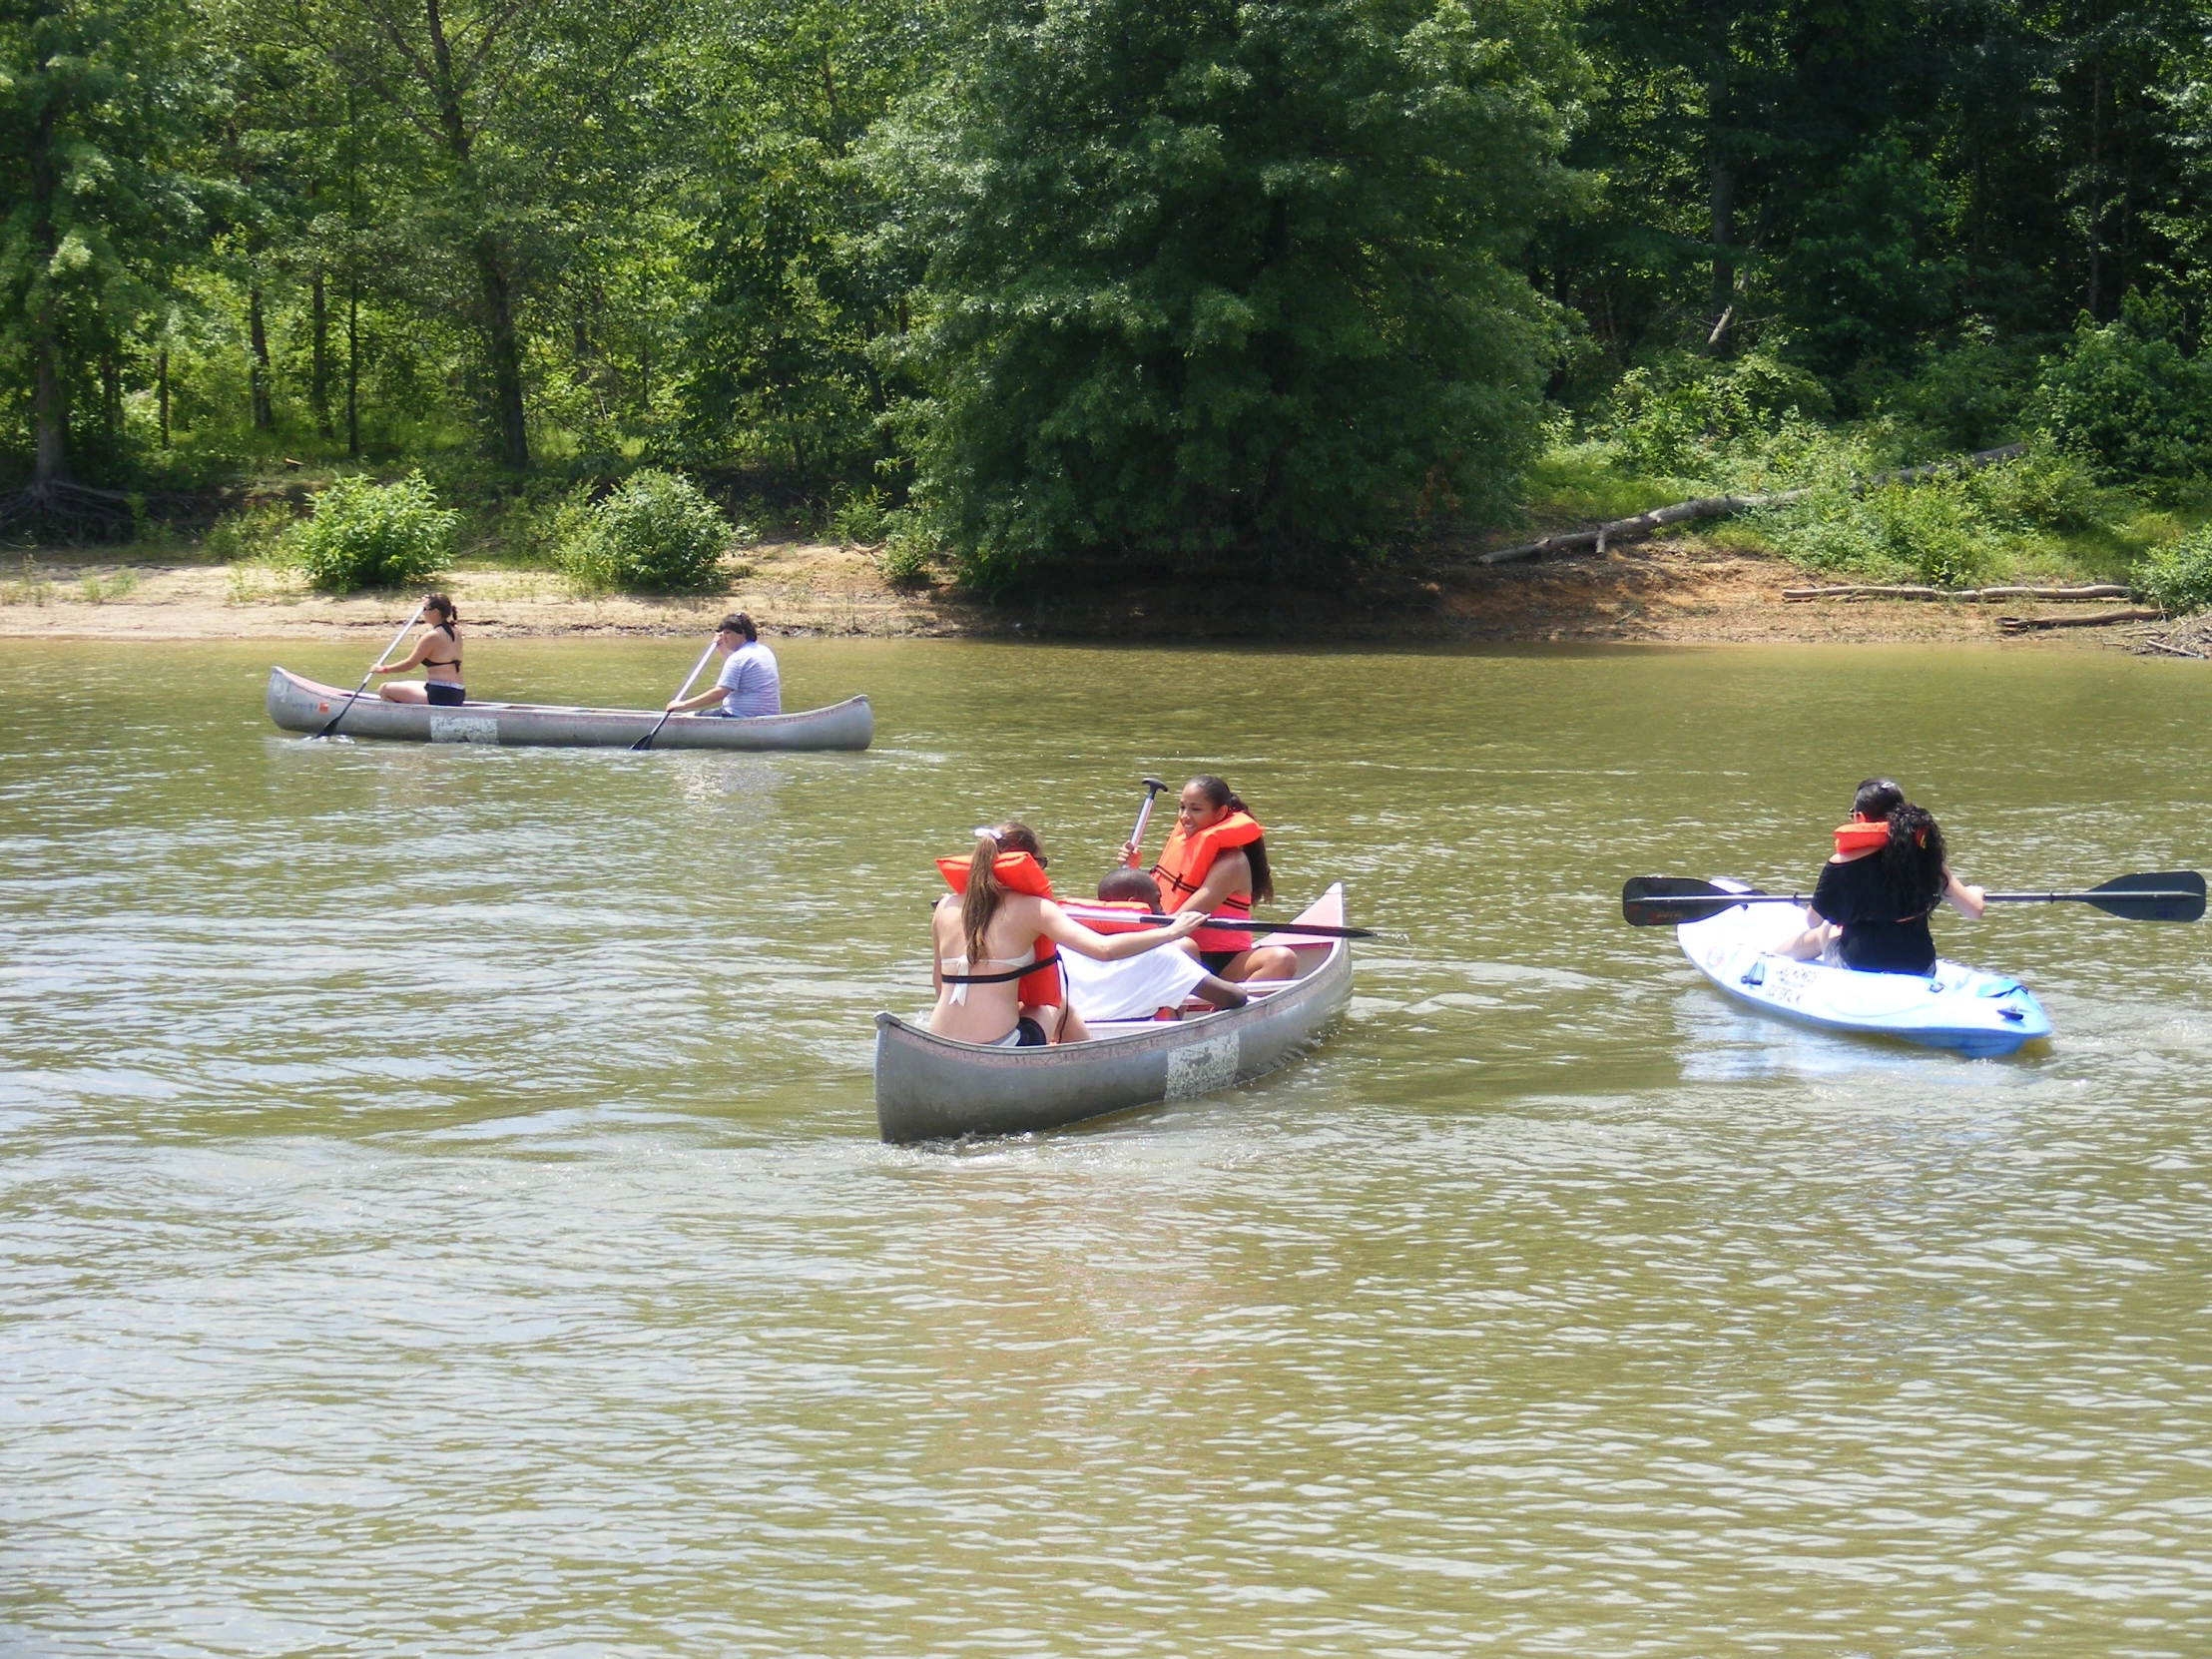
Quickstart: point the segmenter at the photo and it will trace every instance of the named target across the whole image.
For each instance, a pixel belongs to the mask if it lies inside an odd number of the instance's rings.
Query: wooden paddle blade
[[[1709,919],[1741,901],[1711,882],[1691,878],[1653,875],[1630,878],[1622,889],[1623,917],[1630,925],[1643,926],[1673,925]]]
[[[2206,882],[2198,871],[2183,871],[2131,874],[2100,885],[2086,895],[2086,901],[2102,911],[2130,919],[2158,921],[2194,921],[2204,917],[2206,906]]]

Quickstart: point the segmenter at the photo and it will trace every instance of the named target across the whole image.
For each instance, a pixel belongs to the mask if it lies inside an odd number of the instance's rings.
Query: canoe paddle
[[[384,652],[378,655],[367,674],[332,718],[306,741],[319,741],[329,738],[335,731],[339,723],[374,675],[375,667],[381,665],[392,652],[397,650],[407,633],[421,617],[428,601],[426,597],[395,636]]]
[[[2151,921],[2194,921],[2205,915],[2206,883],[2200,872],[2186,871],[2128,874],[2086,891],[1985,893],[1985,903],[2032,903],[2081,902],[2121,918]],[[1809,898],[1796,894],[1733,893],[1713,883],[1684,877],[1644,876],[1627,880],[1622,891],[1623,917],[1629,924],[1640,926],[1672,925],[1704,920],[1744,903],[1806,904]]]
[[[704,668],[714,649],[714,642],[712,638],[672,701],[681,703],[688,694],[693,683]],[[633,752],[647,752],[675,711],[667,710],[656,724],[646,735],[631,746]]]
[[[1380,936],[1374,929],[1292,922],[1268,923],[1256,919],[1227,922],[1216,918],[1209,926],[1257,934],[1270,933],[1308,934],[1319,937],[1372,938]],[[1149,927],[1169,925],[1178,918],[1170,915],[1101,908],[1069,900],[1056,900],[1062,910],[1080,919],[1092,918],[1141,923]]]
[[[1140,808],[1130,839],[1131,843],[1141,848],[1143,836],[1154,806],[1156,796],[1168,787],[1162,780],[1146,776],[1141,781],[1146,791],[1145,798]]]

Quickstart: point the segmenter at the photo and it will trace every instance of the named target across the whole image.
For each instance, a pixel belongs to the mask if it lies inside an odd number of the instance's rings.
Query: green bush
[[[2020,459],[1991,466],[1967,476],[1966,491],[1990,523],[2017,530],[2068,532],[2088,529],[2101,522],[2099,490],[2089,467],[2079,456],[2038,447]]]
[[[1925,432],[1936,448],[1971,451],[1993,447],[2018,435],[2022,414],[2034,388],[2039,362],[2032,348],[2018,343],[1999,344],[1987,339],[1968,339],[1948,349],[1932,353],[1910,378],[1898,384],[1883,400],[1884,407],[1900,414]]]
[[[568,533],[558,552],[559,564],[579,586],[594,590],[619,589],[656,592],[705,592],[725,585],[720,560],[734,533],[713,504],[690,480],[661,470],[639,471],[588,513],[571,514]]]
[[[219,518],[207,535],[202,549],[209,557],[228,564],[276,562],[281,557],[284,540],[296,520],[288,502],[267,501],[248,505]]]
[[[1786,557],[1808,568],[1885,581],[1913,581],[1947,587],[1973,583],[1988,571],[1998,534],[1982,506],[1975,475],[1939,477],[1917,483],[1864,488],[1858,470],[1839,467],[1839,455],[1827,454],[1820,478],[1805,498],[1749,515],[1751,523]]]
[[[1681,477],[1711,477],[1724,467],[1725,458],[1746,446],[1758,447],[1829,412],[1830,398],[1816,377],[1762,348],[1730,361],[1716,362],[1679,353],[1655,365],[1629,369],[1614,389],[1610,411],[1597,427],[1623,463],[1643,473]]]
[[[2212,360],[2184,353],[2179,308],[2161,295],[2146,299],[2130,291],[2115,322],[2099,326],[2084,314],[2064,355],[2047,363],[2036,395],[2036,416],[2063,446],[2090,459],[2104,476],[2121,481],[2192,476],[2212,465]]]
[[[2140,597],[2174,614],[2185,614],[2212,608],[2212,525],[2206,525],[2180,540],[2159,547],[2137,564],[2132,575],[2132,586]]]
[[[518,499],[509,504],[493,518],[489,542],[498,561],[526,569],[561,569],[563,549],[589,530],[595,514],[589,485],[578,484],[561,494],[545,499]]]
[[[434,492],[418,470],[396,484],[378,485],[359,475],[340,477],[316,499],[311,516],[285,537],[285,553],[316,588],[332,592],[408,586],[445,567],[451,555],[460,515],[440,508]]]
[[[876,545],[884,540],[893,516],[877,489],[871,487],[858,493],[840,492],[833,502],[830,516],[830,529],[841,543],[863,546]]]
[[[896,587],[914,589],[930,586],[935,581],[934,556],[930,541],[920,521],[911,512],[894,512],[885,516],[881,550],[876,557],[876,563],[885,580]]]

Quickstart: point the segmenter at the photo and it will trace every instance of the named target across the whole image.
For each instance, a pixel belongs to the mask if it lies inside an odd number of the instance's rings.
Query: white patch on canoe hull
[[[1166,1100],[1178,1100],[1198,1097],[1233,1085],[1237,1080],[1241,1049],[1241,1033],[1232,1031],[1206,1041],[1171,1050],[1167,1056]]]
[[[465,743],[498,745],[499,741],[497,718],[480,716],[450,716],[433,714],[429,717],[430,739],[431,743]]]

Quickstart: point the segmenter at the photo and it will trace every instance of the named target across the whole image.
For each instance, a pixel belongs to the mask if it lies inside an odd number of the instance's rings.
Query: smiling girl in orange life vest
[[[1044,1009],[1062,1005],[1057,969],[1050,960],[1054,945],[1100,960],[1119,960],[1178,940],[1196,929],[1197,917],[1108,939],[1066,916],[1051,898],[1041,845],[1026,826],[1010,823],[979,831],[969,859],[938,859],[938,869],[954,893],[939,900],[932,915],[933,979],[938,998],[927,1025],[932,1033],[965,1042],[1008,1047],[1038,1046],[1047,1042]],[[1075,1011],[1065,1008],[1055,1019],[1051,1041],[1083,1041],[1089,1035]]]
[[[1180,794],[1175,826],[1153,870],[1163,912],[1201,911],[1211,922],[1196,935],[1193,946],[1208,971],[1230,982],[1294,978],[1297,958],[1287,946],[1253,946],[1251,932],[1234,924],[1249,920],[1254,901],[1274,898],[1263,829],[1222,779],[1209,774],[1193,778]],[[1123,863],[1135,867],[1141,852],[1134,841],[1123,844]]]

